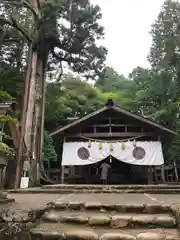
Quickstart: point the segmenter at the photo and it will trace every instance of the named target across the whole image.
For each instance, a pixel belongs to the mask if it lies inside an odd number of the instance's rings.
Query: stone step
[[[179,194],[180,192],[180,188],[152,188],[132,189],[134,188],[130,189],[129,188],[122,190],[124,189],[113,189],[115,188],[109,189],[103,188],[98,189],[94,188],[90,189],[82,188],[82,189],[74,187],[75,188],[34,188],[20,189],[16,189],[8,190],[9,193],[29,193],[38,194],[42,193],[51,194],[62,194],[81,193],[114,193],[118,194],[133,193],[140,193],[159,194]]]
[[[78,189],[83,190],[81,189],[88,190],[93,190],[91,189],[98,190],[129,190],[134,189],[132,190],[143,189],[180,189],[180,184],[178,185],[161,184],[157,185],[96,185],[80,184],[76,185],[68,184],[58,184],[54,185],[45,185],[40,188],[45,189]]]
[[[36,228],[31,230],[31,234],[32,240],[57,240],[61,239],[72,240],[180,240],[180,236],[179,236],[177,231],[173,229],[147,229],[143,228],[133,229],[107,229],[106,227],[102,228],[89,226],[69,225],[62,223],[52,223],[54,224],[46,223],[42,223]]]
[[[84,202],[74,201],[64,202],[60,200],[57,201],[49,203],[50,208],[58,210],[71,210],[76,211],[74,210],[89,211],[109,212],[113,211],[121,213],[146,213],[150,214],[159,213],[167,213],[171,212],[171,208],[170,205],[162,204],[109,204],[98,202]]]
[[[130,228],[145,227],[168,228],[176,228],[176,219],[168,214],[127,214],[107,213],[85,212],[78,211],[74,212],[60,211],[52,210],[48,210],[50,211],[46,211],[42,217],[43,222],[60,222],[70,224],[81,224],[86,225],[103,227],[105,226],[111,228]]]

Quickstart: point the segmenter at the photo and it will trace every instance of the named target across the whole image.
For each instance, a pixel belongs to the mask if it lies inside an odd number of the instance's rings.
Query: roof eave
[[[163,126],[156,123],[151,120],[144,118],[136,114],[130,112],[122,108],[118,107],[114,105],[105,105],[105,106],[77,120],[71,123],[66,125],[51,133],[50,136],[53,136],[57,134],[63,134],[64,131],[86,120],[108,109],[114,109],[114,110],[125,114],[138,120],[155,127],[161,129],[159,130],[164,131],[171,134],[176,135],[177,135],[177,133]]]

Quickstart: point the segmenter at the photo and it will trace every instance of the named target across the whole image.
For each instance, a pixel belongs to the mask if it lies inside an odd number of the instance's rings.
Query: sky
[[[105,38],[102,43],[108,50],[107,65],[112,67],[120,74],[124,74],[126,77],[132,70],[132,69],[138,66],[146,67],[150,67],[147,58],[151,45],[152,41],[150,33],[151,27],[158,15],[165,0],[90,0],[92,4],[97,4],[101,7],[103,16],[101,22],[101,23],[105,28]]]

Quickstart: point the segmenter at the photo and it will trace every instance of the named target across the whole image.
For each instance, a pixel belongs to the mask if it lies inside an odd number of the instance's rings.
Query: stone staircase
[[[58,201],[49,203],[46,209],[42,215],[37,226],[31,230],[31,234],[32,240],[58,240],[62,239],[77,240],[180,240],[177,229],[177,219],[169,205],[153,204],[110,204],[98,202],[63,201],[58,200]]]

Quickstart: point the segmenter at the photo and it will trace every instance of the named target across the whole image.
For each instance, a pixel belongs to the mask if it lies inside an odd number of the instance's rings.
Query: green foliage
[[[152,26],[152,44],[148,58],[151,64],[151,69],[145,69],[139,66],[133,69],[128,78],[118,73],[113,69],[107,66],[103,69],[107,51],[104,47],[96,45],[96,40],[104,37],[104,28],[98,23],[101,18],[101,12],[99,7],[91,5],[88,0],[73,1],[44,0],[41,4],[38,10],[40,14],[34,23],[31,10],[25,7],[26,11],[19,7],[10,8],[14,18],[28,34],[34,48],[40,48],[42,53],[46,49],[48,52],[48,75],[51,80],[57,79],[57,81],[48,82],[47,87],[46,98],[45,129],[51,131],[60,126],[66,124],[68,117],[80,117],[99,108],[106,102],[108,98],[113,98],[116,103],[134,112],[147,116],[168,127],[173,129],[177,129],[178,134],[174,139],[169,150],[171,157],[178,157],[180,152],[179,135],[180,137],[180,124],[179,120],[180,114],[178,102],[180,94],[180,66],[179,62],[180,52],[180,1],[166,0],[155,22]],[[0,43],[0,54],[2,61],[0,68],[0,81],[1,89],[10,94],[13,98],[21,95],[23,83],[23,76],[27,64],[24,60],[28,52],[27,41],[22,34],[18,33],[0,21],[0,32],[4,37],[3,44]],[[44,162],[56,161],[57,157],[52,144],[52,139],[49,139],[47,132],[45,132],[44,155]],[[75,72],[77,72],[86,77],[98,78],[94,85],[73,75],[67,74],[62,75],[62,63],[65,63]],[[0,116],[0,121],[6,122],[10,120],[9,116]],[[4,7],[5,16],[9,16],[9,8]],[[7,97],[0,93],[0,98]],[[20,3],[24,8],[23,1],[19,0]]]
[[[99,97],[99,92],[93,85],[89,84],[85,81],[83,81],[79,78],[74,77],[71,75],[63,75],[61,82],[53,82],[47,84],[46,99],[45,123],[45,125],[49,131],[55,130],[53,129],[57,128],[60,124],[65,124],[67,117],[79,117],[84,115],[97,109],[102,105],[102,101]]]
[[[179,31],[180,27],[180,23],[179,19],[180,15],[180,1],[166,0],[163,5],[157,19],[153,25],[151,33],[152,37],[152,44],[149,55],[149,60],[152,66],[150,77],[148,77],[145,85],[146,87],[146,94],[144,94],[145,98],[153,105],[153,110],[152,115],[158,122],[162,123],[168,127],[175,129],[178,133],[174,138],[171,145],[168,150],[171,158],[179,158],[180,148],[179,141],[179,124],[180,126],[179,117],[179,110],[178,101],[180,93],[180,73],[179,69],[180,43],[180,33]]]
[[[0,131],[0,153],[3,153],[5,155],[9,155],[13,154],[13,149],[11,148],[1,140],[4,138],[5,138],[9,137],[2,131]],[[10,100],[13,98],[8,93],[4,91],[0,91],[0,102],[3,103],[5,101]],[[14,119],[11,116],[7,115],[2,115],[1,113],[0,118],[0,127],[9,121],[11,121]]]
[[[35,7],[32,2],[25,0],[19,0],[17,5],[10,0],[5,0],[2,8],[3,16],[0,20],[0,30],[2,30],[3,40],[3,58],[8,57],[9,63],[11,63],[12,55],[10,56],[7,46],[9,46],[9,41],[11,44],[12,53],[18,53],[18,58],[13,57],[15,61],[13,65],[18,67],[18,69],[23,70],[24,56],[27,56],[28,49],[27,46],[30,42],[33,44],[33,48],[38,50],[40,55],[48,54],[48,71],[52,74],[55,69],[62,70],[61,66],[65,61],[73,71],[81,73],[86,77],[93,77],[99,73],[104,66],[104,62],[106,58],[107,50],[102,46],[98,46],[95,41],[104,38],[104,28],[98,23],[101,18],[101,11],[99,6],[93,5],[87,0],[82,0],[78,1],[74,0],[68,1],[47,0],[41,1],[38,7]],[[9,34],[11,30],[13,34]]]
[[[11,148],[6,144],[0,141],[0,153],[3,153],[5,155],[13,155],[14,153],[14,149]]]
[[[180,43],[179,39],[180,35],[179,28],[180,30],[180,24],[179,20],[180,12],[180,2],[176,0],[166,0],[163,5],[160,13],[159,14],[157,19],[154,24],[153,24],[151,33],[153,42],[150,51],[149,58],[150,62],[155,69],[159,70],[163,70],[168,73],[171,74],[174,78],[177,73],[178,73],[177,68],[179,64],[179,60],[178,62],[179,57]]]
[[[3,123],[10,121],[14,121],[15,119],[8,115],[0,115],[0,122],[5,122]]]
[[[1,62],[0,67],[0,84],[2,92],[1,90],[0,93],[0,101],[3,100],[12,100],[12,98],[18,100],[18,99],[22,93],[23,83],[23,74],[16,68],[10,64],[4,63],[6,62]]]
[[[99,77],[96,82],[95,86],[101,91],[100,98],[103,99],[103,102],[106,102],[108,98],[113,98],[116,103],[122,106],[130,109],[132,107],[133,103],[132,95],[135,94],[135,86],[134,82],[117,73],[113,68],[107,67],[101,72],[101,73]]]
[[[49,135],[48,132],[45,131],[44,134],[44,140],[43,155],[43,160],[49,164],[51,162],[56,162],[57,160],[57,155],[54,148],[52,139]]]
[[[2,91],[0,89],[0,102],[4,102],[8,100],[12,100],[12,96],[11,98],[10,94],[6,93],[8,92]]]
[[[125,91],[129,91],[131,88],[131,91],[134,87],[134,83],[128,79],[124,77],[124,76],[117,73],[113,68],[107,67],[101,72],[101,73],[98,79],[97,80],[95,85],[104,92],[110,92]]]
[[[170,154],[173,160],[174,159],[179,160],[180,152],[180,121],[178,121],[177,124],[176,130],[177,134],[174,138],[170,146],[169,151]]]

